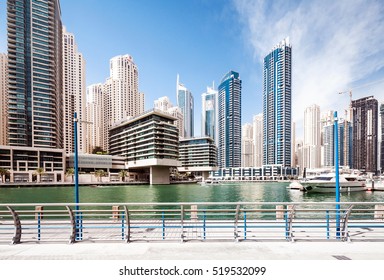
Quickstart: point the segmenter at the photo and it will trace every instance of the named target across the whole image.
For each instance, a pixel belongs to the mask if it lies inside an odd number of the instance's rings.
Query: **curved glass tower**
[[[264,58],[263,75],[263,164],[268,165],[276,164],[287,167],[291,167],[291,143],[292,139],[291,135],[292,131],[291,102],[291,46],[287,38],[274,47],[272,51]]]
[[[239,73],[230,70],[223,78],[218,88],[218,115],[219,137],[218,141],[219,145],[218,148],[219,152],[218,159],[218,164],[220,168],[241,167],[241,82]]]

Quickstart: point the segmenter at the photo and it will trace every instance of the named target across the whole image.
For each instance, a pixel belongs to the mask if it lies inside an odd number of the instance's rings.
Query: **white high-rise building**
[[[74,114],[76,111],[78,120],[78,144],[79,152],[85,153],[87,145],[85,140],[87,139],[85,130],[86,128],[85,117],[86,90],[85,81],[85,61],[82,54],[78,52],[78,50],[74,35],[66,31],[65,26],[63,29],[63,40],[62,44],[63,48],[63,100],[64,115],[63,130],[65,136],[64,139],[64,148],[67,153],[74,153]]]
[[[8,62],[7,55],[3,53],[0,53],[0,120],[1,118],[0,127],[0,145],[8,145],[8,136],[7,138],[8,133],[7,128],[8,130],[8,68]]]
[[[144,93],[139,93],[138,84],[138,68],[134,62],[132,56],[128,55],[121,55],[113,57],[110,61],[110,77],[107,79],[103,89],[104,101],[104,132],[103,136],[104,145],[108,148],[109,140],[108,131],[113,125],[122,121],[136,116],[144,112]]]
[[[300,168],[310,168],[312,169],[321,167],[321,141],[320,118],[320,107],[316,104],[306,108],[304,114],[304,130],[303,155],[303,165],[305,165]]]
[[[254,151],[253,130],[253,125],[248,123],[247,123],[242,126],[242,138],[241,155],[242,155],[241,162],[241,166],[244,167],[248,167],[253,166],[254,160]]]
[[[253,117],[253,132],[254,152],[254,161],[253,165],[256,167],[261,167],[263,164],[263,116],[262,114],[258,114]]]
[[[173,106],[169,98],[170,97],[165,96],[164,97],[160,97],[160,98],[154,101],[154,108],[165,112]]]
[[[86,152],[91,154],[95,147],[100,147],[104,150],[108,149],[104,141],[104,135],[105,137],[104,128],[105,124],[104,117],[104,105],[103,86],[100,82],[99,84],[94,84],[87,87],[87,101],[86,108],[87,130],[87,147]]]
[[[179,137],[184,131],[184,117],[182,112],[180,108],[176,106],[173,106],[169,98],[170,97],[164,96],[154,101],[154,108],[161,111],[165,112],[171,115],[177,119],[174,124],[176,125],[179,131]]]

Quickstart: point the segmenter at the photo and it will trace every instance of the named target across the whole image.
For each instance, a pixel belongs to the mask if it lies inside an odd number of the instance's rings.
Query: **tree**
[[[97,181],[101,181],[101,177],[102,177],[106,176],[106,172],[104,170],[100,169],[101,170],[96,170],[95,173],[95,177],[99,180]]]
[[[103,155],[108,153],[99,146],[97,146],[92,150],[92,154],[99,154]]]
[[[72,183],[74,180],[74,175],[75,171],[74,168],[68,168],[66,171],[65,175],[67,176],[71,176],[72,178]]]
[[[125,182],[125,178],[128,176],[128,172],[125,170],[121,170],[119,173],[119,177],[121,177],[123,182]]]
[[[44,169],[40,167],[36,169],[34,173],[34,175],[37,175],[39,180],[37,181],[40,182],[41,182],[41,177],[44,173]]]
[[[0,169],[0,175],[2,179],[2,182],[5,183],[6,179],[5,181],[5,176],[9,174],[9,171],[7,169],[1,168]]]

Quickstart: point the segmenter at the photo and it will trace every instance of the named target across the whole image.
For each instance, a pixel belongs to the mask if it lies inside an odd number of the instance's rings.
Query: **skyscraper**
[[[253,166],[254,162],[254,151],[253,130],[253,125],[248,123],[247,123],[242,126],[242,144],[241,151],[242,155],[241,164],[242,167],[249,167]]]
[[[45,147],[50,148],[63,148],[62,71],[62,29],[60,5],[58,0],[42,0],[38,1],[26,0],[8,0],[7,5],[8,38],[9,100],[9,144],[13,146]]]
[[[351,123],[347,121],[341,120],[338,124],[338,141],[339,147],[338,145],[339,155],[339,166],[351,167],[352,161],[351,151],[352,147],[352,137],[351,139],[352,128]],[[323,165],[326,167],[334,167],[334,124],[328,124],[323,127],[323,140],[322,138],[324,153],[324,161]]]
[[[353,168],[368,172],[377,172],[378,150],[378,101],[371,96],[352,101],[353,117]]]
[[[180,83],[179,79],[179,75],[177,75],[177,83],[176,87],[177,99],[177,105],[181,110],[183,114],[184,118],[184,132],[179,136],[182,137],[189,138],[194,136],[194,102],[192,94],[184,85]]]
[[[104,150],[108,150],[108,146],[104,142],[105,137],[108,137],[108,132],[105,132],[104,105],[103,84],[99,83],[100,84],[94,84],[87,87],[86,110],[86,120],[88,124],[86,129],[87,133],[87,141],[86,153],[91,153],[95,147],[100,147]]]
[[[304,116],[304,132],[303,155],[303,163],[305,165],[300,168],[321,168],[321,147],[320,112],[320,106],[313,104],[315,105],[310,106],[305,109]]]
[[[291,139],[292,135],[291,99],[291,52],[292,48],[289,42],[288,37],[272,49],[272,51],[264,58],[263,75],[263,148],[264,155],[263,158],[263,164],[279,164],[287,167],[291,167]]]
[[[381,144],[380,160],[381,172],[384,173],[384,101],[380,106],[381,126]]]
[[[0,145],[8,145],[8,130],[7,132],[8,126],[8,62],[7,55],[2,53],[0,53],[0,120],[1,118],[0,127]]]
[[[218,106],[219,110],[218,117],[219,135],[218,144],[219,142],[218,151],[219,151],[218,158],[218,164],[220,168],[233,167],[241,167],[241,80],[238,72],[230,71],[223,77],[218,88]]]
[[[174,123],[178,129],[179,133],[180,136],[182,134],[180,133],[184,133],[184,117],[182,112],[180,108],[176,106],[173,106],[170,100],[167,96],[164,96],[154,101],[154,108],[161,111],[166,112],[176,118],[175,122]]]
[[[202,119],[201,132],[202,136],[208,136],[215,140],[217,146],[218,134],[218,124],[217,126],[218,112],[217,106],[218,98],[218,91],[214,89],[214,86],[210,87],[207,87],[207,91],[202,94]]]
[[[80,121],[78,124],[78,148],[80,152],[85,153],[87,144],[86,143],[87,139],[85,130],[87,129],[87,125],[85,121],[86,97],[85,72],[85,61],[82,54],[78,52],[77,46],[74,35],[66,31],[65,26],[63,30],[63,90],[64,120],[63,129],[65,137],[64,140],[64,148],[67,153],[74,153],[74,133],[73,125],[74,113],[77,112],[77,117]]]
[[[105,120],[104,135],[104,145],[109,148],[109,139],[108,132],[111,126],[128,118],[137,116],[143,112],[144,95],[138,91],[138,67],[134,62],[132,56],[128,55],[121,55],[113,57],[110,61],[110,77],[107,79],[103,89],[104,103],[104,116]]]
[[[253,117],[253,131],[254,151],[254,164],[253,166],[257,167],[261,167],[263,164],[263,116],[262,114],[258,114]]]

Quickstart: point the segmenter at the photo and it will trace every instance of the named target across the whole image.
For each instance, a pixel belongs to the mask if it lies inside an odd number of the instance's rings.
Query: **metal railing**
[[[119,241],[124,242],[147,241],[189,241],[193,240],[206,241],[230,240],[239,241],[262,240],[282,240],[286,241],[309,240],[344,241],[384,241],[384,203],[361,202],[357,203],[345,202],[339,203],[341,210],[336,210],[336,203],[270,203],[266,202],[254,203],[227,203],[125,203],[121,204],[99,203],[59,204],[55,203],[39,204],[0,204],[0,243],[53,242]]]

